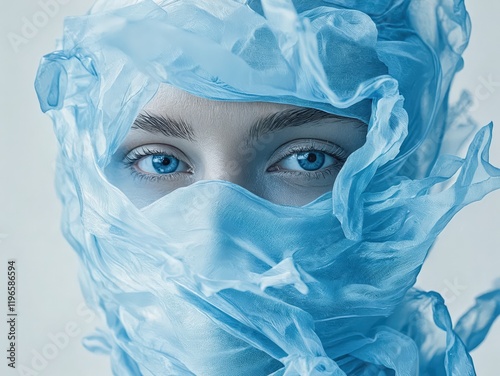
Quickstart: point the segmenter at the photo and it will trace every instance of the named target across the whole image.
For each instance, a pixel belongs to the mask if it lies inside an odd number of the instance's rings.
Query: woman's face
[[[162,85],[154,97],[143,109],[106,169],[106,174],[111,182],[125,193],[136,206],[141,208],[180,187],[187,186],[199,180],[225,180],[237,184],[263,198],[280,205],[302,206],[331,190],[336,177],[348,156],[365,142],[367,126],[359,120],[337,116],[313,109],[281,104],[258,102],[225,102],[208,100],[194,96],[169,85]]]

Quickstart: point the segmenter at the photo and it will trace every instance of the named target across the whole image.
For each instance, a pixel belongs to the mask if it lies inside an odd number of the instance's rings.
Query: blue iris
[[[179,164],[179,160],[173,156],[165,155],[154,155],[152,158],[152,165],[155,171],[160,174],[164,174],[174,172],[177,168]]]
[[[297,160],[300,166],[304,169],[308,171],[316,170],[322,167],[324,163],[325,159],[324,153],[318,152],[312,151],[314,152],[309,152],[301,153],[297,154]]]

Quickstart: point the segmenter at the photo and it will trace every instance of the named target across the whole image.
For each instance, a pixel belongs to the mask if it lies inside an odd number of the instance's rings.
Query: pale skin
[[[137,207],[141,208],[178,188],[186,186],[200,180],[225,180],[239,185],[262,198],[281,205],[302,206],[331,190],[336,177],[349,155],[364,144],[368,126],[356,119],[342,117],[315,110],[289,105],[264,102],[229,102],[215,101],[197,97],[169,85],[161,85],[154,97],[143,109],[106,169],[106,174],[111,182],[124,192]]]

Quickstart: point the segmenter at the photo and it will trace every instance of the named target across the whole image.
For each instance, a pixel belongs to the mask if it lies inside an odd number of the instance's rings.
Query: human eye
[[[156,181],[166,179],[174,179],[179,178],[186,174],[191,175],[193,170],[189,163],[184,161],[188,159],[177,149],[167,145],[145,145],[136,148],[127,153],[123,160],[124,165],[128,168],[135,177],[152,181]]]
[[[309,139],[291,142],[284,145],[277,150],[271,159],[276,161],[267,170],[267,172],[286,174],[290,176],[310,178],[313,179],[320,179],[338,172],[344,164],[348,156],[348,152],[339,146],[327,141]]]

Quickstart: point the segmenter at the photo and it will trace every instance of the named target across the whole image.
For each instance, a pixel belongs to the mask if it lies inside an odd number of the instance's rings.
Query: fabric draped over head
[[[468,42],[470,22],[462,0],[356,2],[348,0],[262,0],[98,1],[86,16],[67,18],[59,50],[42,58],[35,84],[41,108],[51,116],[60,145],[56,186],[63,204],[63,232],[82,260],[82,289],[89,304],[104,313],[108,327],[87,338],[88,348],[110,354],[115,375],[203,374],[208,375],[256,374],[291,375],[473,375],[475,370],[468,352],[481,342],[500,310],[500,291],[486,293],[454,328],[441,296],[411,288],[435,238],[458,210],[500,186],[500,171],[488,163],[491,124],[477,131],[463,159],[455,155],[473,129],[450,117],[448,95],[453,76],[462,66],[461,55]],[[201,97],[225,101],[267,101],[308,107],[362,120],[369,125],[365,144],[348,158],[331,191],[302,208],[275,205],[234,184],[223,181],[203,181],[174,191],[141,210],[135,207],[122,192],[108,182],[103,171],[143,106],[152,98],[161,83],[167,83]]]

